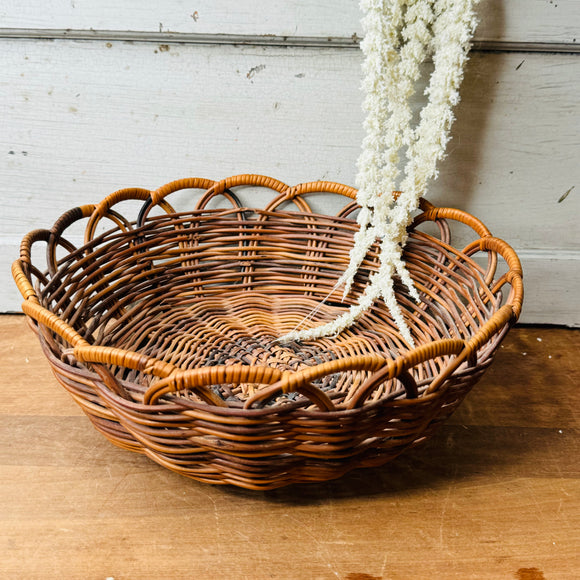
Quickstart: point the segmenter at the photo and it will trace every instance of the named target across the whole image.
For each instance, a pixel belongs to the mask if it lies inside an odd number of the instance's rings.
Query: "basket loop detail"
[[[23,263],[20,259],[13,262],[11,270],[13,278],[16,283],[19,290],[26,302],[30,301],[39,304],[39,301],[35,291],[28,277],[25,273],[23,267]]]
[[[281,394],[288,394],[294,392],[298,393],[306,397],[322,411],[331,412],[336,410],[334,404],[328,396],[316,386],[309,382],[297,385],[292,388],[288,387],[288,381],[282,380],[266,388],[260,390],[247,400],[244,409],[257,408],[263,407],[266,402]]]
[[[126,188],[114,192],[103,199],[100,203],[96,205],[89,219],[85,232],[85,244],[93,239],[97,225],[103,217],[109,217],[118,223],[118,219],[123,217],[119,214],[111,211],[113,206],[125,200],[140,200],[144,201],[150,197],[151,191],[146,189],[138,188]]]
[[[467,360],[476,355],[478,349],[490,339],[494,335],[505,328],[506,324],[512,324],[517,320],[517,316],[510,304],[505,304],[495,313],[491,317],[467,343],[465,349],[434,379],[425,394],[431,394],[441,389],[447,378]]]
[[[431,205],[425,209],[424,212],[415,218],[414,223],[414,227],[426,221],[434,221],[442,219],[451,219],[469,226],[482,238],[492,235],[490,231],[481,220],[466,212],[455,208],[438,207]]]
[[[478,251],[488,251],[491,255],[500,254],[505,261],[509,269],[497,282],[491,290],[494,294],[506,283],[510,284],[511,288],[511,292],[508,301],[512,308],[512,313],[516,321],[520,316],[524,298],[523,277],[523,271],[521,263],[516,253],[510,245],[505,241],[490,235],[475,241],[468,245],[463,251],[467,256],[470,256]],[[479,332],[483,331],[482,327]]]
[[[397,357],[397,359],[387,361],[384,367],[367,379],[357,390],[347,406],[350,410],[362,405],[381,383],[396,378],[401,381],[406,392],[407,398],[417,398],[418,394],[416,382],[408,371],[413,367],[428,360],[447,355],[458,355],[463,352],[466,346],[464,341],[456,339],[445,339],[417,347],[404,356]]]
[[[206,387],[213,385],[227,383],[240,383],[271,384],[277,382],[283,375],[283,371],[272,367],[258,366],[250,366],[237,364],[228,366],[222,365],[175,372],[150,387],[144,395],[144,404],[153,405],[164,395],[188,389],[192,389],[204,399],[211,399],[212,403],[218,406],[227,406],[225,402]]]
[[[288,394],[294,392],[298,392],[308,397],[321,409],[330,411],[335,410],[334,405],[325,393],[311,383],[328,375],[349,370],[376,370],[382,367],[386,361],[382,356],[361,355],[330,361],[314,366],[305,368],[298,372],[285,374],[281,380],[269,388],[258,391],[245,402],[244,409],[250,409],[255,404],[261,404],[278,394]]]
[[[88,342],[75,330],[60,318],[43,307],[33,300],[27,300],[22,303],[22,308],[23,312],[38,322],[51,329],[69,343],[75,346],[90,346]]]

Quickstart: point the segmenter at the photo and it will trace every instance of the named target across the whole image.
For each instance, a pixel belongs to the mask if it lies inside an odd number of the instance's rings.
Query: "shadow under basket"
[[[405,344],[382,301],[378,301],[357,323],[337,336],[282,345],[276,339],[292,330],[325,299],[348,264],[356,226],[356,189],[329,182],[314,182],[291,187],[267,176],[243,175],[219,181],[191,178],[172,182],[155,191],[134,188],[117,191],[98,204],[78,207],[64,214],[50,230],[35,230],[25,237],[12,274],[24,298],[23,307],[59,382],[82,408],[98,431],[121,448],[143,453],[161,465],[198,481],[264,490],[302,482],[320,482],[338,477],[357,467],[379,466],[426,439],[453,411],[491,363],[497,347],[520,313],[523,297],[522,270],[515,252],[474,217],[456,209],[438,208],[423,200],[405,248],[405,262],[422,300],[416,304],[398,282],[395,291],[416,346]],[[357,300],[380,260],[376,245],[368,253],[347,300],[341,301],[342,289],[335,290],[307,323],[313,326],[335,318]],[[307,202],[314,193],[344,199],[345,206],[335,217],[314,213]],[[265,209],[252,209],[239,202],[245,186],[265,188],[270,197]],[[451,244],[451,226],[463,223],[473,239],[460,249]],[[198,190],[196,209],[178,213],[168,201],[172,193],[179,201],[192,196]],[[138,199],[141,211],[128,220],[113,206]],[[37,244],[46,246],[47,266],[32,264]],[[84,245],[70,243],[79,224],[85,228]],[[112,220],[114,227],[105,231],[103,219]]]

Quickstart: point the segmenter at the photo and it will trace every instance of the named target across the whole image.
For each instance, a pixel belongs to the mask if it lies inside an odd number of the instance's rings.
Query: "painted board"
[[[17,311],[20,302],[8,272],[23,233],[50,224],[65,210],[82,203],[96,202],[115,189],[130,186],[156,187],[175,178],[197,175],[218,179],[237,173],[255,172],[271,175],[289,183],[327,179],[353,184],[362,134],[361,96],[359,87],[361,57],[358,51],[135,43],[12,40],[3,44],[3,73],[0,83],[0,197],[4,209],[0,218],[0,311]],[[580,233],[578,227],[580,180],[577,157],[579,143],[580,61],[576,55],[518,54],[473,54],[466,77],[447,159],[440,165],[441,175],[428,196],[434,203],[464,208],[481,218],[495,234],[509,241],[529,264],[526,283],[535,290],[529,291],[523,321],[580,324],[580,303],[577,295]],[[547,277],[552,285],[544,290]]]
[[[152,0],[129,0],[122,2],[112,0],[51,0],[49,10],[45,1],[39,0],[18,1],[4,0],[0,9],[0,28],[95,30],[165,32],[196,34],[259,35],[350,38],[354,35],[361,36],[359,3],[355,0],[200,0],[193,1],[171,0],[160,2]],[[478,40],[534,43],[580,43],[580,3],[576,0],[482,0],[478,8],[481,22],[476,36]]]

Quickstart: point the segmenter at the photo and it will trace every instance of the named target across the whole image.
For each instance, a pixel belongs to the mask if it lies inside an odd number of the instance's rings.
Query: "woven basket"
[[[514,251],[474,217],[457,209],[437,208],[423,200],[405,248],[405,261],[423,301],[419,305],[410,299],[403,285],[395,285],[398,299],[417,346],[411,349],[403,340],[381,300],[351,328],[332,338],[281,345],[275,339],[295,328],[327,295],[347,266],[355,230],[355,189],[334,183],[316,182],[290,187],[274,179],[245,174],[218,182],[195,178],[175,181],[157,190],[127,189],[115,192],[96,205],[85,205],[65,213],[50,230],[37,230],[24,237],[20,259],[13,264],[13,276],[25,300],[23,307],[57,378],[103,435],[119,447],[143,453],[163,466],[197,480],[265,490],[299,482],[317,482],[336,478],[354,468],[381,465],[430,436],[437,426],[451,414],[492,361],[495,350],[521,311],[523,292],[521,265]],[[332,294],[309,323],[315,325],[334,318],[354,302],[380,261],[376,245],[368,254],[347,301],[341,303],[341,289]],[[265,209],[243,208],[235,188],[248,185],[269,188],[272,200]],[[310,194],[344,196],[346,207],[336,216],[315,214],[306,201]],[[195,210],[177,213],[166,199],[175,191],[203,189]],[[476,239],[462,249],[451,246],[450,222],[461,222],[472,228]],[[128,219],[112,208],[125,200],[143,201],[137,220]],[[86,217],[85,244],[76,248],[65,236]],[[41,242],[46,244],[47,265],[40,268],[32,264],[31,251]],[[104,217],[114,221],[114,228],[97,235]]]

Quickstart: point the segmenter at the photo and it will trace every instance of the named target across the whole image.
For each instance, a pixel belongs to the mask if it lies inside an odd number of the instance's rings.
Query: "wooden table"
[[[0,321],[0,352],[3,377],[0,413],[0,578],[13,579],[238,579],[331,579],[358,580],[439,578],[545,580],[578,578],[580,574],[580,469],[578,436],[580,425],[580,331],[546,328],[518,328],[510,333],[489,372],[432,441],[379,469],[357,471],[335,482],[259,493],[198,483],[165,470],[143,456],[117,449],[96,433],[65,391],[57,385],[23,316],[1,316]]]

